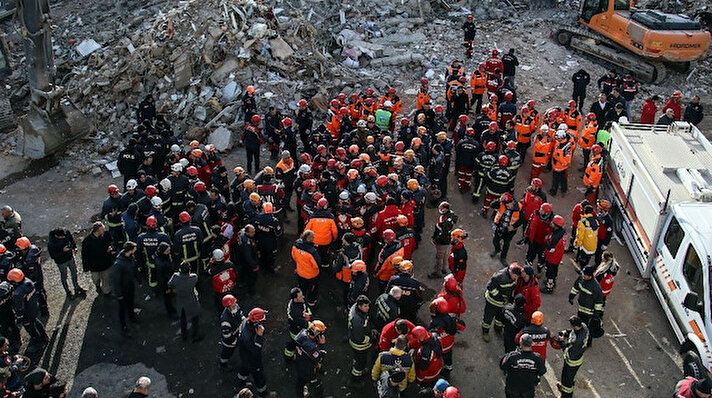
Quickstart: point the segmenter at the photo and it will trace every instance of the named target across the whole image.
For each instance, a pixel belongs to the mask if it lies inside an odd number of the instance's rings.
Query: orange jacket
[[[569,142],[562,144],[557,143],[553,152],[552,157],[552,169],[558,172],[567,170],[571,163],[572,153],[573,149]]]
[[[307,279],[315,278],[319,273],[319,264],[318,262],[319,256],[314,246],[305,242],[300,238],[293,245],[291,253],[292,257],[296,264],[296,272],[298,276]]]
[[[537,139],[535,136],[533,147],[533,164],[544,165],[549,162],[551,142],[548,136],[543,136],[542,139]]]
[[[598,187],[600,183],[602,176],[602,157],[600,154],[594,156],[589,162],[585,170],[583,178],[583,182],[585,186],[592,187]]]
[[[569,127],[579,131],[581,127],[582,121],[582,114],[577,110],[566,109],[565,114],[565,122]]]
[[[522,117],[521,115],[517,115],[514,120],[515,126],[515,130],[517,133],[517,142],[524,144],[529,144],[531,140],[531,135],[534,130],[533,123],[534,123],[533,118],[528,116]]]
[[[421,109],[423,108],[424,104],[430,101],[430,98],[428,89],[423,89],[422,86],[417,95],[416,102],[416,109],[420,110]]]
[[[496,122],[497,120],[497,108],[498,108],[496,104],[488,103],[487,106],[489,107],[490,111],[488,116],[491,120]]]
[[[326,246],[331,244],[338,236],[338,230],[333,216],[330,212],[321,210],[321,211],[318,210],[314,212],[304,228],[306,230],[310,230],[314,232],[314,244],[321,246]]]
[[[403,105],[402,101],[399,97],[395,96],[396,97],[391,97],[387,94],[384,94],[381,98],[379,104],[382,108],[386,100],[388,100],[392,102],[393,107],[389,110],[393,115],[394,121],[396,115],[401,113]]]
[[[591,149],[595,142],[595,136],[597,132],[597,121],[591,121],[583,129],[578,141],[579,145],[582,149]]]
[[[374,276],[378,279],[385,282],[389,281],[392,276],[396,273],[395,265],[393,263],[393,258],[398,256],[403,257],[404,255],[404,250],[398,243],[396,251],[391,247],[387,245],[380,252],[377,260],[378,262],[374,270]]]
[[[486,75],[478,70],[472,73],[470,78],[470,82],[471,88],[473,94],[478,95],[484,94],[486,88],[486,84],[487,80]]]

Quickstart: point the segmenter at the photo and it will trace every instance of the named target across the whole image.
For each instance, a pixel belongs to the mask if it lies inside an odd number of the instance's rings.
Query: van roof
[[[625,136],[627,141],[632,147],[648,172],[663,198],[670,191],[670,204],[696,200],[677,175],[677,169],[697,170],[702,176],[706,185],[712,187],[712,146],[696,127],[685,123],[676,123],[671,126],[632,124],[619,125],[615,122],[613,127],[619,133]]]

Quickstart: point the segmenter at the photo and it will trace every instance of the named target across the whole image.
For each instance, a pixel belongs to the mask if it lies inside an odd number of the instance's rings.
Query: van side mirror
[[[703,309],[703,305],[699,300],[697,293],[693,292],[689,292],[685,297],[683,303],[684,307],[696,312],[702,313]]]

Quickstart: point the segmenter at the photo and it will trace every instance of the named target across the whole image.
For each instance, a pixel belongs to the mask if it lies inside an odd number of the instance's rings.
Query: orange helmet
[[[24,274],[22,270],[17,268],[13,268],[7,273],[6,277],[8,281],[15,282],[21,282],[24,278]]]
[[[405,215],[402,214],[397,216],[397,222],[399,226],[407,226],[408,224],[408,217]]]
[[[263,210],[265,214],[272,214],[274,209],[273,206],[273,204],[269,202],[265,202],[262,206]]]
[[[457,228],[451,232],[451,239],[456,241],[461,242],[466,238],[468,237],[468,235],[463,229]]]
[[[351,221],[352,227],[356,228],[360,228],[364,226],[364,222],[362,218],[358,217],[355,217],[351,219]]]
[[[398,267],[401,271],[402,272],[410,273],[411,272],[413,268],[413,264],[411,260],[403,260],[398,266]]]
[[[411,190],[415,190],[419,189],[420,185],[418,181],[415,179],[409,179],[406,184],[407,184],[407,188]]]
[[[2,254],[6,253],[7,249],[6,248],[3,244],[0,244],[0,254]]]
[[[27,249],[29,248],[31,244],[30,240],[26,237],[22,237],[18,238],[15,243],[15,245],[18,249],[23,250]]]
[[[351,271],[354,272],[362,272],[366,271],[367,267],[365,262],[361,260],[355,260],[351,265]]]
[[[247,93],[251,95],[252,94],[254,94],[256,90],[254,86],[250,85],[246,88]]]
[[[541,326],[543,324],[544,320],[544,314],[540,311],[535,311],[532,315],[531,319],[531,323],[535,325]]]
[[[597,204],[598,209],[602,210],[603,211],[609,211],[611,207],[611,203],[608,200],[602,199],[603,200],[599,200]]]

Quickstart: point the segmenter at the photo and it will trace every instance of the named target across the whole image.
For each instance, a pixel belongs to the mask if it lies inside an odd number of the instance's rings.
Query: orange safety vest
[[[587,126],[583,129],[578,142],[582,149],[588,149],[592,149],[591,148],[595,142],[595,137],[597,130],[597,121],[590,121]]]
[[[489,103],[488,106],[490,108],[490,112],[488,116],[491,120],[496,122],[497,120],[497,105],[495,104]]]
[[[389,281],[392,276],[397,272],[393,263],[393,259],[398,256],[403,257],[405,252],[403,247],[401,247],[388,257],[384,262],[380,268],[375,275],[376,278],[382,281]]]
[[[331,121],[326,123],[326,126],[330,133],[332,137],[339,137],[340,133],[341,123],[341,116],[337,114],[337,115],[332,116]]]
[[[567,109],[566,113],[565,114],[565,123],[570,127],[575,128],[576,131],[580,130],[582,117],[579,111],[577,110],[573,110]]]
[[[424,104],[430,101],[429,93],[426,89],[425,92],[422,88],[422,86],[417,95],[416,102],[416,109],[420,110],[421,109],[423,108]]]
[[[319,275],[319,266],[312,255],[306,251],[299,249],[295,246],[293,246],[291,252],[292,257],[296,264],[296,273],[301,277],[307,279],[311,279]]]
[[[563,145],[557,144],[553,152],[552,159],[552,169],[558,172],[567,170],[571,162],[572,149],[568,142]]]
[[[351,268],[349,267],[343,267],[339,270],[335,274],[336,279],[345,283],[350,283],[352,278],[351,272]]]
[[[471,74],[470,83],[473,94],[477,95],[484,94],[486,87],[486,83],[487,79],[484,73],[482,73],[478,70]]]
[[[361,110],[362,104],[360,100],[356,102],[352,104],[351,104],[347,107],[349,110],[352,120],[355,121],[359,120],[361,116]]]
[[[540,139],[535,139],[533,147],[533,164],[542,165],[548,163],[550,152],[551,142],[544,138]]]
[[[583,180],[584,185],[592,187],[598,187],[601,181],[602,175],[602,155],[595,155],[589,162],[584,173]]]
[[[519,220],[521,208],[521,205],[518,201],[515,205],[515,208],[510,219],[510,225],[514,224]],[[500,203],[500,205],[497,211],[493,220],[495,224],[499,224],[502,214],[507,210],[504,203]]]
[[[323,217],[325,218],[318,217],[320,218],[311,218],[304,228],[314,231],[314,243],[318,246],[326,246],[331,244],[338,236],[338,230],[334,219]]]
[[[531,136],[533,131],[532,124],[533,120],[529,117],[522,117],[521,115],[517,115],[514,120],[515,124],[515,130],[517,133],[517,142],[524,144],[529,144],[531,141]]]

